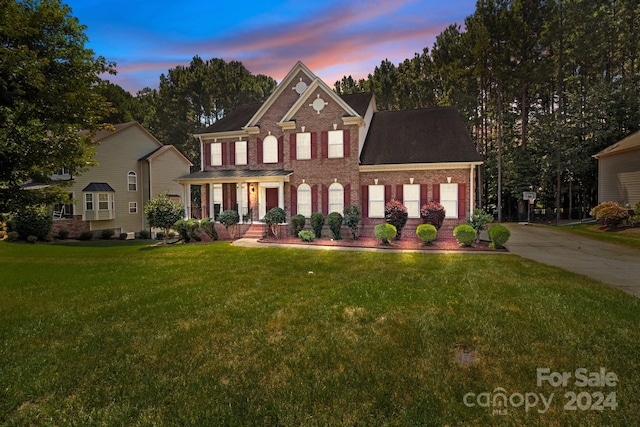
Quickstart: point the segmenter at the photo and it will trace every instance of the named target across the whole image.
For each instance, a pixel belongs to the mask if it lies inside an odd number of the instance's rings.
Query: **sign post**
[[[531,192],[523,192],[523,200],[527,200],[529,201],[528,210],[528,217],[527,224],[531,223],[530,222],[530,215],[531,207],[534,203],[536,198],[536,192],[535,192],[529,191]]]

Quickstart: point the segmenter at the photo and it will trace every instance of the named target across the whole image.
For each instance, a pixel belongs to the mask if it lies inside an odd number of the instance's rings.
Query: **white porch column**
[[[471,164],[470,170],[469,189],[469,217],[472,217],[475,206],[474,205],[475,199],[474,195],[475,191],[475,165]]]
[[[278,184],[278,206],[284,210],[284,183],[285,182],[281,181]]]
[[[188,220],[191,214],[191,206],[192,202],[191,197],[191,186],[190,184],[182,185],[183,189],[183,200],[185,201],[184,212],[184,218]]]

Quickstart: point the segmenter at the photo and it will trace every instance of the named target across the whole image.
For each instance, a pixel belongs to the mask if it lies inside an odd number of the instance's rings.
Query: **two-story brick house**
[[[299,61],[285,77],[265,103],[242,106],[211,126],[195,135],[201,143],[201,171],[177,178],[184,186],[201,185],[201,216],[213,216],[225,209],[239,209],[243,221],[260,221],[271,207],[279,206],[284,209],[289,217],[298,214],[308,216],[317,211],[327,214],[334,211],[342,213],[344,206],[359,205],[363,213],[363,234],[370,234],[374,225],[384,221],[384,204],[392,198],[402,201],[409,209],[409,226],[419,224],[419,208],[428,201],[438,201],[446,207],[448,223],[456,224],[473,212],[476,166],[482,163],[461,117],[453,108],[436,108],[407,111],[376,112],[375,97],[370,92],[339,96]]]

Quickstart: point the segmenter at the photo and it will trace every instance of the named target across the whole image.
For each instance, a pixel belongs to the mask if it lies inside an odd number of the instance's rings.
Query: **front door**
[[[266,198],[265,202],[266,206],[266,212],[275,207],[278,207],[278,188],[267,188],[265,189],[266,195],[265,199]]]

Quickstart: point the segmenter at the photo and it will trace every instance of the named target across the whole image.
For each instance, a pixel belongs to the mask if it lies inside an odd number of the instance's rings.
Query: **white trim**
[[[467,169],[482,164],[482,162],[449,162],[447,163],[421,163],[399,164],[366,165],[360,165],[358,169],[360,173],[371,172],[383,172],[400,171],[431,170],[454,169]]]

